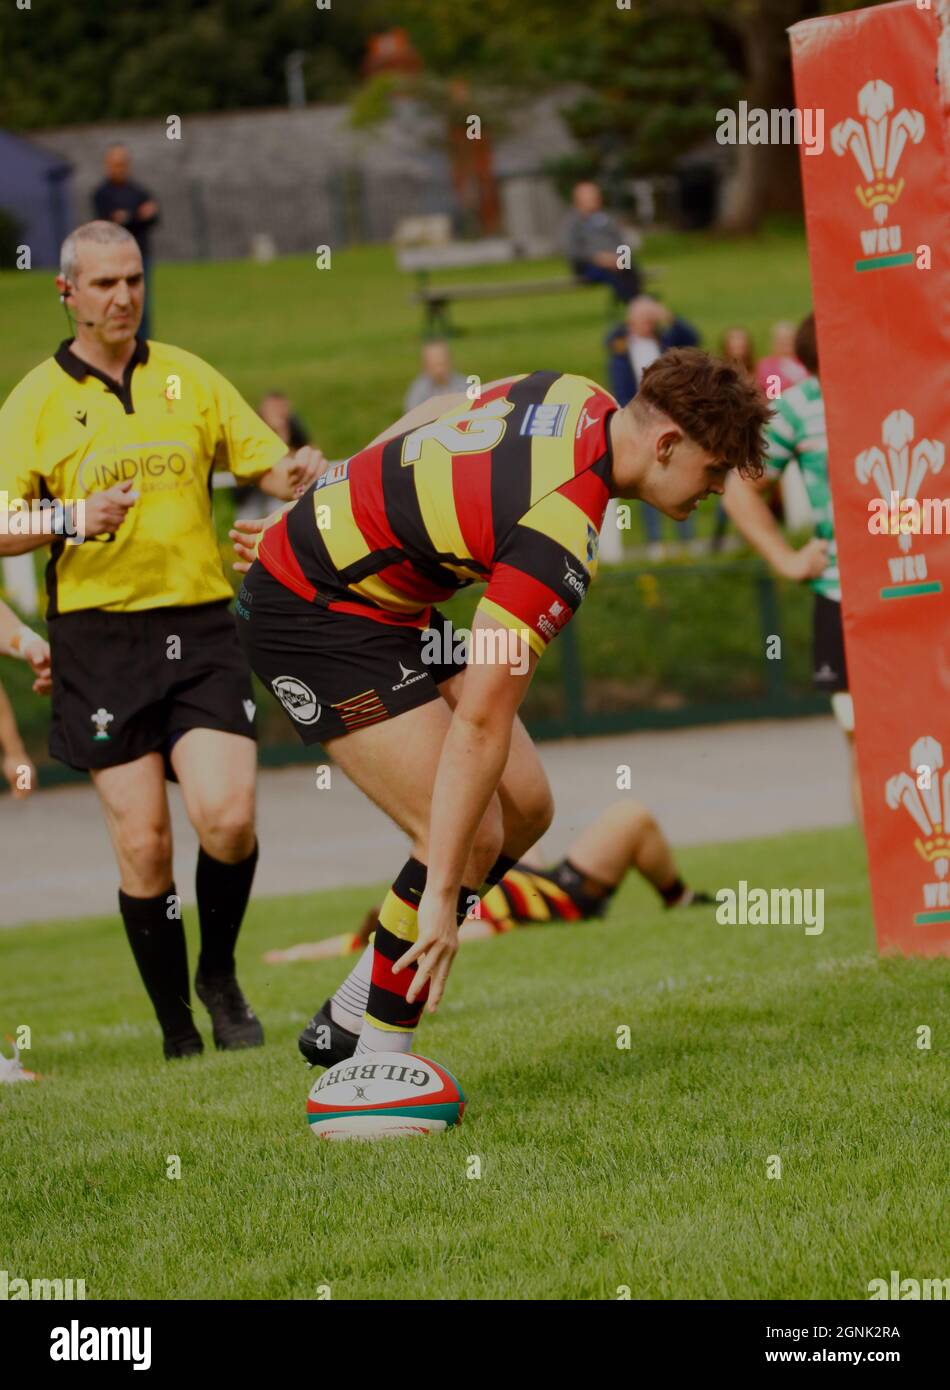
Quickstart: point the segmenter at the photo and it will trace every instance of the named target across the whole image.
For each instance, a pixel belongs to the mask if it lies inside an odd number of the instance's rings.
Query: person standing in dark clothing
[[[131,161],[127,147],[114,143],[106,152],[104,163],[106,178],[94,191],[92,200],[94,215],[97,219],[115,222],[126,228],[135,239],[141,252],[145,279],[145,297],[140,336],[148,339],[151,335],[150,312],[152,289],[150,244],[151,230],[159,219],[158,203],[143,186],[130,178]]]

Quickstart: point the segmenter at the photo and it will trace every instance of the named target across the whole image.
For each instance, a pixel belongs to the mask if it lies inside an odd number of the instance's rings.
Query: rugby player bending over
[[[424,1005],[437,1009],[457,949],[459,926],[483,892],[496,884],[550,825],[554,806],[544,767],[517,714],[541,654],[580,606],[596,571],[599,533],[610,496],[641,499],[682,520],[711,492],[721,494],[730,468],[759,476],[769,405],[755,384],[696,348],[665,354],[644,373],[640,391],[624,409],[596,383],[572,374],[544,371],[491,383],[475,401],[463,395],[438,398],[412,411],[352,458],[325,473],[288,512],[262,522],[244,522],[232,535],[246,576],[237,601],[238,625],[251,666],[284,706],[305,744],[324,743],[346,775],[410,837],[412,849],[383,904],[373,940],[333,999],[326,1001],[304,1032],[325,1065],[372,1050],[409,1050]],[[487,584],[475,614],[468,665],[450,640],[434,651],[424,629],[449,627],[433,606],[468,584]]]

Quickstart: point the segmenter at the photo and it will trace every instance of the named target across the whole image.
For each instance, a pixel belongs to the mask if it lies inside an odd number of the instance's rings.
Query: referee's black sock
[[[235,971],[235,946],[250,895],[258,857],[258,846],[256,842],[251,854],[237,863],[225,863],[214,858],[200,848],[196,876],[196,893],[200,924],[201,944],[198,968],[200,975],[205,978],[232,975]]]
[[[168,917],[169,899],[176,891],[173,883],[167,891],[150,898],[133,897],[119,889],[119,906],[133,955],[164,1034],[167,1039],[182,1039],[196,1032],[190,1005],[190,991],[185,933],[180,914]]]

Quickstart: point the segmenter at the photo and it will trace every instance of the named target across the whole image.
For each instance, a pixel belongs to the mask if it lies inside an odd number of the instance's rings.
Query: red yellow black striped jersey
[[[426,424],[367,448],[324,474],[286,515],[264,533],[258,552],[261,563],[279,581],[312,603],[381,622],[427,627],[432,606],[473,582],[488,583],[478,609],[523,636],[539,654],[577,610],[596,571],[599,535],[609,495],[611,463],[608,423],[618,403],[595,383],[577,375],[540,372],[504,381]]]

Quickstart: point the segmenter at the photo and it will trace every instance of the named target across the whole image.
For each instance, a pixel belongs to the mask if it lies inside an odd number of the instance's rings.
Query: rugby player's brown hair
[[[754,479],[762,476],[765,445],[762,432],[771,415],[771,408],[761,389],[752,379],[729,364],[695,347],[668,350],[644,371],[638,393],[629,405],[636,415],[649,406],[665,414],[694,442],[727,467],[736,467],[743,476]]]

